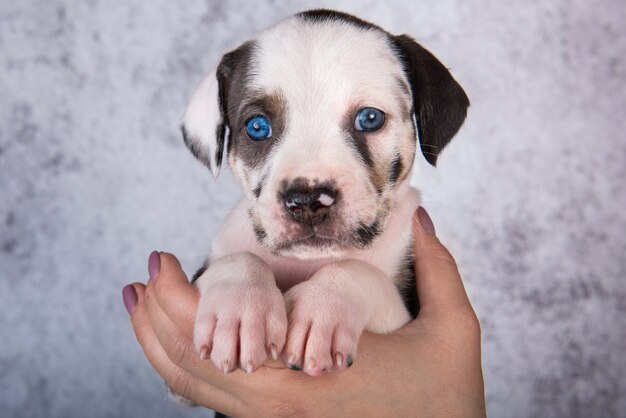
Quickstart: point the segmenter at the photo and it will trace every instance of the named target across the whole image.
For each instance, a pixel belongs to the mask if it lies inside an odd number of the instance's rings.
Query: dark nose
[[[285,192],[284,196],[286,208],[295,220],[299,222],[314,225],[324,222],[328,218],[331,206],[336,202],[337,196],[335,191],[325,186],[320,188],[297,188],[291,189]]]

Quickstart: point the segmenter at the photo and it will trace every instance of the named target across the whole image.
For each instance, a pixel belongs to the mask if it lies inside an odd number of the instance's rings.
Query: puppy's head
[[[349,249],[366,247],[372,244],[383,229],[389,213],[396,203],[396,192],[409,177],[418,142],[421,152],[430,164],[435,165],[440,152],[456,133],[464,121],[469,102],[463,90],[437,59],[408,36],[394,36],[372,24],[339,12],[316,10],[298,14],[283,21],[226,55],[195,92],[185,115],[182,127],[185,144],[217,176],[225,151],[233,171],[251,201],[249,214],[259,243],[274,253],[302,258],[339,257]]]

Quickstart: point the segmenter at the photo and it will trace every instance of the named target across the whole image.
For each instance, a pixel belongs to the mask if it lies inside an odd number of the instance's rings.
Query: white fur
[[[289,106],[289,116],[284,137],[289,139],[273,151],[267,182],[269,188],[252,210],[255,218],[266,227],[269,243],[282,240],[289,226],[281,221],[282,207],[276,203],[276,192],[285,178],[302,177],[335,180],[343,194],[343,202],[350,202],[343,213],[347,229],[360,221],[369,224],[374,218],[382,202],[378,199],[365,169],[343,137],[342,127],[344,116],[349,109],[370,106],[383,110],[387,115],[384,129],[369,135],[368,144],[377,160],[386,161],[398,150],[396,144],[403,143],[414,153],[415,133],[412,122],[399,119],[404,108],[411,108],[411,99],[398,84],[397,80],[405,80],[403,68],[381,33],[374,31],[364,32],[355,27],[338,22],[331,22],[322,27],[316,24],[306,24],[294,19],[289,19],[260,35],[257,41],[259,46],[252,83],[253,88],[270,92],[280,92]],[[345,255],[339,251],[328,253],[299,249],[291,255],[301,258],[338,257]]]
[[[217,367],[224,372],[230,372],[238,365],[246,371],[251,372],[261,365],[268,355],[275,357],[282,351],[285,341],[287,321],[282,295],[277,287],[271,270],[260,258],[248,252],[237,252],[214,261],[198,283],[201,300],[196,320],[194,343],[198,352],[208,355]]]
[[[194,338],[199,353],[206,346],[215,365],[226,373],[238,365],[248,371],[254,370],[272,353],[268,346],[274,343],[287,363],[301,365],[308,374],[316,375],[330,369],[343,370],[348,366],[348,358],[354,358],[359,337],[363,331],[388,332],[400,327],[410,319],[393,280],[396,276],[410,241],[411,217],[419,203],[419,194],[405,182],[383,190],[382,196],[378,195],[366,169],[344,137],[345,114],[368,105],[383,110],[387,116],[383,130],[369,134],[368,142],[375,164],[387,163],[400,151],[411,162],[415,152],[415,131],[412,120],[403,116],[411,106],[411,97],[398,81],[407,82],[402,67],[380,31],[364,31],[341,22],[309,23],[291,18],[264,32],[257,39],[258,48],[251,83],[252,89],[281,94],[288,106],[288,114],[282,142],[276,145],[264,166],[251,172],[233,156],[230,161],[234,173],[246,191],[246,195],[227,219],[215,240],[208,269],[197,282],[201,293]],[[348,230],[360,222],[368,224],[384,211],[384,231],[368,249],[347,248],[339,246],[327,248],[297,247],[279,254],[257,243],[249,215],[266,229],[269,245],[281,242],[289,235],[290,225],[276,196],[282,181],[298,177],[335,181],[345,207],[339,215],[341,228]],[[216,124],[221,122],[217,105],[217,83],[213,71],[202,84],[189,105],[184,122],[190,133],[206,146],[214,163]],[[252,188],[265,174],[266,184],[258,200],[254,203]],[[323,202],[332,203],[330,196],[323,196]],[[241,356],[237,359],[237,344],[241,346]]]
[[[204,157],[211,162],[209,168],[216,178],[219,174],[220,167],[217,163],[216,158],[217,143],[216,129],[219,124],[223,123],[218,104],[218,84],[216,76],[216,69],[213,69],[205,78],[198,87],[193,95],[183,118],[183,125],[187,131],[188,136],[199,148],[203,150]],[[226,135],[228,138],[228,131]]]

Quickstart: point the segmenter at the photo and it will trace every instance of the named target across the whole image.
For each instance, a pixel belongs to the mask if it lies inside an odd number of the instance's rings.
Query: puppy
[[[347,369],[355,359],[358,340],[364,330],[385,334],[404,325],[417,313],[410,245],[412,216],[419,203],[419,193],[408,184],[417,147],[430,164],[435,165],[439,154],[463,124],[469,104],[468,97],[446,68],[430,53],[406,35],[395,36],[374,25],[347,14],[326,10],[311,10],[291,16],[225,55],[194,93],[182,123],[185,145],[217,176],[225,154],[234,175],[246,193],[219,231],[206,264],[198,273],[196,283],[201,295],[195,324],[194,343],[199,354],[225,373],[238,367],[251,373],[269,357],[280,358],[290,367],[314,376],[326,371]]]

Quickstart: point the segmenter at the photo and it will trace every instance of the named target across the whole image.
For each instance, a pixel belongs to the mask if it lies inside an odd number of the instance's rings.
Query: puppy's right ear
[[[226,122],[225,107],[220,92],[220,85],[217,75],[218,68],[214,68],[195,91],[185,113],[181,127],[184,142],[193,154],[197,158],[207,166],[215,177],[218,176],[222,161],[225,142],[229,133],[229,129]]]

